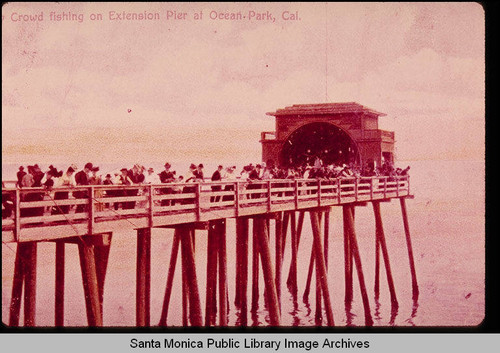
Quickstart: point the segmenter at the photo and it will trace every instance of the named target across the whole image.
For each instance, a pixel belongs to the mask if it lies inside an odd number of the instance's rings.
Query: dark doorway
[[[334,125],[328,123],[319,122],[308,124],[299,128],[291,134],[284,144],[281,151],[281,164],[286,167],[293,166],[304,166],[308,164],[313,166],[316,157],[319,157],[325,165],[334,163],[338,165],[352,163],[357,164],[359,161],[359,153],[355,143],[346,132]]]

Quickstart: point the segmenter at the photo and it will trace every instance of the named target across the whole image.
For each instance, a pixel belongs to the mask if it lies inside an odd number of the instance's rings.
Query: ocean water
[[[397,200],[381,204],[383,223],[399,306],[397,313],[391,312],[389,292],[382,261],[380,276],[380,298],[376,302],[373,293],[375,266],[375,223],[371,205],[356,208],[355,224],[371,311],[375,326],[472,326],[480,324],[485,314],[485,218],[484,161],[413,161],[397,163],[402,167],[410,164],[411,190],[415,197],[406,201],[420,294],[417,304],[412,301],[411,277],[400,205]],[[104,326],[135,326],[135,272],[136,252],[135,231],[128,229],[116,229],[113,237],[104,292]],[[364,326],[364,313],[356,270],[354,270],[354,299],[350,312],[346,312],[344,304],[344,273],[342,211],[340,207],[334,207],[330,214],[330,232],[328,266],[328,279],[335,324],[339,326]],[[316,326],[315,309],[314,278],[308,304],[302,301],[312,243],[310,219],[306,216],[299,248],[298,300],[295,304],[285,284],[290,262],[290,243],[286,244],[283,268],[282,305],[282,326]],[[152,229],[151,299],[151,324],[156,325],[160,319],[173,235],[173,229]],[[41,242],[38,246],[36,325],[41,326],[54,326],[54,310],[55,244]],[[65,326],[83,326],[87,325],[81,276],[76,245],[66,245]],[[2,243],[2,321],[7,324],[8,318],[16,245]],[[229,295],[229,325],[236,325],[240,313],[234,306],[235,278],[235,220],[227,220],[227,239]],[[198,230],[196,234],[196,254],[197,276],[203,312],[205,305],[206,261],[206,231]],[[176,271],[167,325],[182,326],[180,267]],[[260,283],[261,297],[259,309],[254,315],[248,314],[249,325],[269,325],[262,297],[264,282],[262,278]],[[3,181],[16,172],[17,166],[4,166]],[[217,163],[206,163],[206,175],[212,172]],[[173,166],[179,171],[190,163],[180,163]],[[271,249],[274,250],[274,236],[271,232]],[[101,166],[101,170],[117,166]]]

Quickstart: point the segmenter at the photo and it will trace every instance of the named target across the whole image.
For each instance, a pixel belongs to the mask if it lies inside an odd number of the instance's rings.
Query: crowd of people
[[[95,185],[115,185],[130,186],[140,184],[173,184],[172,186],[159,189],[159,194],[190,193],[194,192],[194,187],[190,183],[210,181],[214,182],[243,180],[249,182],[247,189],[261,188],[253,181],[275,179],[325,179],[382,176],[391,178],[408,174],[410,167],[403,169],[394,167],[392,163],[384,163],[379,167],[375,167],[374,163],[368,163],[362,168],[356,165],[332,164],[324,165],[320,159],[316,158],[313,165],[308,165],[284,168],[276,166],[271,163],[251,164],[245,165],[238,174],[235,165],[227,167],[219,165],[209,179],[205,177],[203,164],[191,164],[186,175],[178,175],[169,162],[164,164],[164,169],[159,173],[155,173],[154,168],[147,168],[137,163],[131,168],[122,168],[114,173],[100,174],[100,168],[89,162],[85,164],[83,169],[79,170],[75,164],[70,165],[65,171],[58,170],[51,164],[45,173],[37,164],[24,167],[20,166],[18,171],[16,184],[18,188],[32,188],[43,187],[47,192],[31,192],[23,195],[23,201],[42,201],[47,194],[55,200],[69,199],[70,192],[59,188]],[[140,188],[114,188],[104,191],[96,189],[97,197],[108,197],[137,196],[140,192]],[[21,209],[21,217],[32,217],[41,216],[45,213],[43,207]],[[132,209],[137,205],[135,201],[113,202],[113,209]],[[68,204],[51,207],[50,214],[67,214],[71,208]],[[223,185],[216,184],[211,187],[212,191],[230,191],[234,189],[233,184]],[[72,191],[73,198],[82,199],[89,197],[86,189]],[[233,200],[231,195],[211,196],[211,202]],[[7,214],[12,203],[8,197],[3,197],[3,209]],[[175,205],[175,199],[162,199],[160,206],[170,206]],[[75,206],[75,213],[81,213],[86,211],[86,205],[82,203]],[[52,188],[57,188],[55,192],[50,196]],[[190,203],[188,199],[180,203]],[[102,207],[111,207],[109,203]]]

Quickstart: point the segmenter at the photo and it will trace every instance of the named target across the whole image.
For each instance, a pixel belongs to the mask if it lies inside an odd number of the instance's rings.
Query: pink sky
[[[477,3],[319,3],[187,4],[129,3],[25,4],[11,3],[2,7],[2,157],[4,163],[50,162],[59,160],[127,161],[179,159],[192,157],[256,161],[260,156],[259,132],[274,130],[274,120],[264,114],[291,104],[354,101],[387,114],[380,122],[380,127],[396,133],[398,159],[482,159],[484,154],[484,69],[484,11]],[[275,22],[243,19],[239,21],[211,20],[210,11],[242,13],[246,17],[250,11],[274,14]],[[108,21],[108,11],[159,12],[160,21]],[[84,14],[84,21],[49,21],[50,11]],[[16,14],[40,15],[43,11],[44,21],[13,22]],[[187,13],[186,20],[166,20],[168,10]],[[281,18],[283,11],[298,12],[300,21],[285,21]],[[103,21],[90,21],[91,13],[103,13]],[[194,21],[193,16],[201,11],[204,19]]]

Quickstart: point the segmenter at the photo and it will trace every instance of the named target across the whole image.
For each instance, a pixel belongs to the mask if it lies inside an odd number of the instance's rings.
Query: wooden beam
[[[412,279],[412,290],[413,294],[412,297],[415,302],[419,296],[419,290],[417,280],[415,267],[411,239],[408,219],[405,198],[400,198],[400,203],[402,212],[404,227],[407,246],[410,266],[411,275]]]
[[[315,257],[316,266],[318,267],[317,272],[318,278],[320,283],[322,295],[325,307],[327,319],[327,324],[330,326],[334,326],[333,314],[330,297],[328,285],[326,268],[323,248],[321,242],[321,229],[319,212],[310,212],[311,223],[313,232],[313,242]]]
[[[86,303],[88,324],[92,327],[97,326],[101,326],[103,325],[100,301],[99,300],[99,292],[95,260],[94,245],[87,243],[86,237],[82,237],[81,241],[78,245],[82,274],[82,278]]]
[[[240,250],[240,261],[239,263],[241,267],[240,272],[239,292],[240,292],[239,298],[240,312],[240,326],[247,326],[247,313],[248,309],[247,298],[248,272],[248,253],[249,223],[249,219],[247,218],[238,217],[236,220],[237,232],[237,246]]]
[[[22,294],[24,279],[24,274],[25,270],[24,265],[24,259],[28,256],[25,243],[18,243],[17,246],[15,260],[13,281],[12,290],[10,309],[9,320],[9,326],[19,326],[20,312],[22,298]]]
[[[136,326],[141,327],[150,327],[150,285],[151,277],[150,273],[151,269],[151,228],[141,228],[137,230],[137,256],[136,279]]]
[[[391,298],[391,303],[393,307],[397,307],[398,303],[390,265],[388,252],[384,233],[382,219],[380,209],[380,204],[374,200],[373,207],[375,216],[376,226],[376,235],[379,240],[379,245],[382,251],[382,253],[386,270],[386,274]]]
[[[216,220],[216,232],[218,240],[218,246],[219,278],[219,326],[223,327],[228,325],[228,321],[227,313],[228,315],[227,296],[227,266],[226,243],[226,225],[224,219],[219,219],[221,220]]]
[[[56,262],[55,269],[55,326],[60,327],[64,326],[64,308],[65,274],[65,242],[56,242],[55,261]]]
[[[201,310],[201,305],[197,279],[194,252],[189,226],[180,226],[181,236],[181,240],[182,258],[186,261],[182,264],[186,266],[185,271],[188,279],[187,284],[189,296],[189,313],[191,324],[198,327],[203,325],[203,322]]]
[[[164,299],[160,321],[158,326],[166,326],[168,314],[168,311],[170,300],[173,284],[178,253],[180,240],[180,234],[177,228],[174,232],[172,247],[168,272],[166,285]]]
[[[362,299],[365,315],[365,322],[366,326],[373,326],[373,320],[371,316],[370,308],[365,283],[364,276],[362,268],[361,259],[357,242],[354,225],[353,213],[353,206],[346,205],[347,211],[347,216],[349,235],[349,239],[354,262],[356,266],[357,272],[357,276],[359,281],[361,292]]]
[[[267,225],[264,218],[254,218],[254,222],[257,226],[257,234],[259,245],[259,251],[261,259],[268,303],[269,317],[271,326],[279,326],[280,322],[280,313],[275,283],[275,279],[272,266],[269,245],[269,241]]]

